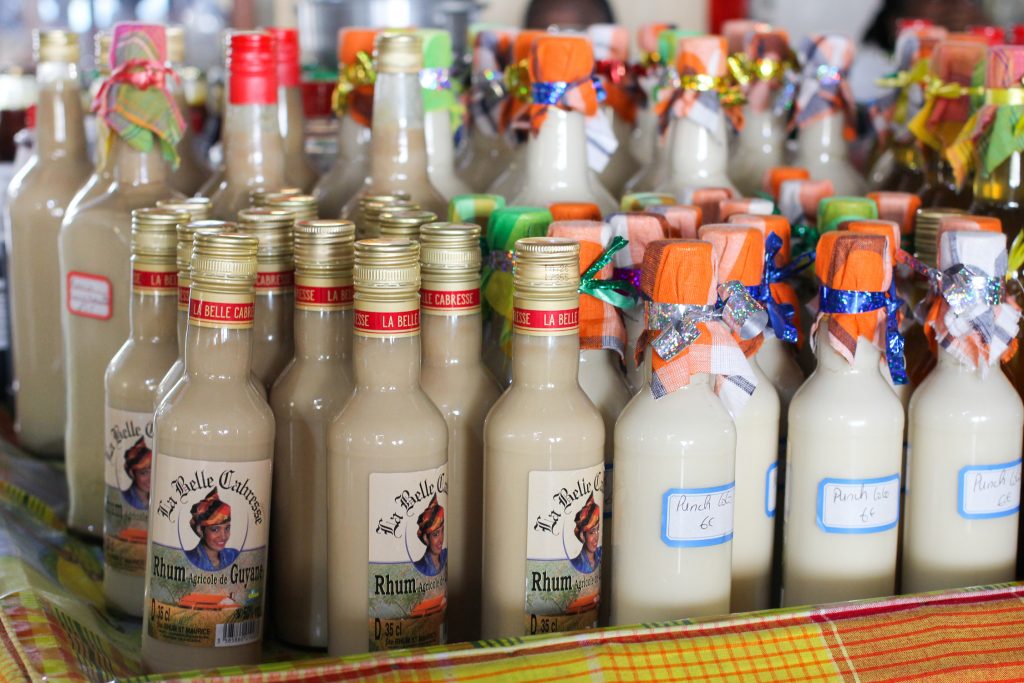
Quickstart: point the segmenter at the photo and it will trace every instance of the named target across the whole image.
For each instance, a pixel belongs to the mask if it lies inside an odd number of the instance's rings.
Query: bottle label
[[[240,329],[252,327],[254,314],[254,302],[252,294],[234,294],[216,293],[193,288],[190,296],[189,307],[189,324],[204,327]]]
[[[528,481],[527,553],[525,596],[525,630],[527,634],[546,633],[592,628],[596,626],[600,599],[604,495],[604,464],[600,463],[591,467],[565,471],[530,471]]]
[[[148,517],[151,483],[153,435],[153,413],[126,411],[107,406],[105,412],[105,472],[104,561],[110,567],[126,574],[143,576],[145,567]]]
[[[960,516],[966,519],[988,519],[1008,516],[1018,513],[1020,508],[1022,472],[1022,458],[1008,463],[990,465],[968,466],[959,471],[958,508]]]
[[[189,302],[191,287],[191,282],[179,272],[178,281],[178,311],[187,313],[189,309]]]
[[[662,541],[670,547],[702,547],[722,544],[732,540],[734,527],[735,482],[723,485],[701,488],[675,488],[667,490],[663,496]]]
[[[149,609],[148,632],[151,637],[164,642],[197,647],[229,647],[260,641],[262,637],[272,461],[226,462],[190,460],[157,453],[152,514],[152,555],[148,580]]]
[[[254,286],[254,292],[258,295],[264,295],[278,293],[288,293],[293,291],[295,281],[294,268],[283,264],[269,264],[259,268]]]
[[[371,473],[369,477],[369,527],[368,630],[370,651],[443,644],[446,638],[447,580],[447,552],[446,514],[448,507],[447,464],[433,469],[403,473]]]
[[[177,292],[178,282],[178,274],[175,266],[162,267],[148,264],[144,267],[132,267],[132,287],[134,292],[144,292],[159,295],[172,295]]]
[[[577,302],[571,300],[546,302],[516,300],[513,312],[513,321],[514,331],[521,334],[540,336],[556,336],[578,334],[579,324],[579,310]]]
[[[765,509],[766,515],[770,518],[775,518],[777,507],[777,490],[778,462],[773,462],[768,468],[766,475],[765,494]]]
[[[900,479],[898,473],[891,476],[867,479],[850,479],[826,478],[819,483],[817,501],[817,524],[824,531],[830,533],[859,534],[883,532],[895,528],[899,519]]]
[[[79,272],[68,272],[66,281],[67,297],[66,305],[70,314],[100,320],[108,320],[112,317],[113,295],[113,288],[110,280],[103,276]]]
[[[392,302],[360,301],[355,304],[355,314],[354,333],[360,336],[381,338],[382,337],[405,337],[419,334],[420,324],[420,311],[417,303],[406,301]]]
[[[319,277],[302,274],[295,274],[295,304],[297,309],[324,311],[350,310],[353,305],[354,287],[349,279]]]
[[[481,309],[480,287],[473,287],[467,288],[465,282],[445,283],[432,282],[427,286],[430,288],[421,288],[421,309],[424,315],[462,315],[479,313]]]

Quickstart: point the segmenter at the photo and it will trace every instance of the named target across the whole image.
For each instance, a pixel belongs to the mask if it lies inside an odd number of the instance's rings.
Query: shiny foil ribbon
[[[983,314],[988,308],[996,306],[1003,302],[1005,290],[1005,280],[988,276],[970,265],[958,264],[943,271],[929,266],[902,249],[897,252],[897,261],[908,266],[928,280],[932,295],[941,295],[955,315],[959,317],[974,311],[973,318]],[[932,296],[922,299],[914,316],[923,321],[931,304]]]
[[[615,268],[613,271],[613,278],[611,279],[629,283],[639,291],[641,287],[642,268]]]
[[[450,69],[445,67],[435,67],[433,68],[425,68],[420,71],[419,78],[421,88],[428,90],[452,90],[452,84],[450,78]]]
[[[706,74],[686,74],[678,76],[678,87],[684,90],[700,92],[716,92],[719,96],[720,101],[723,106],[737,106],[745,103],[745,97],[741,89],[726,78],[716,77]]]
[[[364,86],[372,86],[377,78],[371,55],[364,51],[358,51],[354,64],[346,65],[340,69],[338,81],[332,94],[332,108],[339,117],[344,116],[347,110],[349,96],[356,88]]]
[[[635,306],[640,296],[638,289],[629,281],[614,279],[598,279],[597,275],[612,259],[616,253],[628,245],[628,240],[620,236],[615,236],[609,244],[598,257],[584,272],[580,277],[579,293],[589,295],[620,309],[627,309]]]
[[[770,285],[782,282],[795,276],[813,264],[816,256],[814,252],[807,252],[795,258],[787,265],[781,268],[776,265],[777,255],[782,246],[782,239],[773,232],[768,235],[765,244],[764,273],[761,285],[746,288],[748,293],[765,307],[768,317],[768,327],[772,329],[776,337],[784,341],[795,344],[798,340],[799,334],[793,323],[795,312],[793,305],[774,299]]]
[[[494,250],[487,255],[486,264],[495,270],[508,273],[512,273],[513,270],[514,256],[512,251]]]
[[[824,285],[819,286],[819,312],[825,314],[854,314],[865,313],[884,309],[886,313],[886,342],[885,354],[893,384],[902,385],[907,383],[907,378],[904,351],[905,342],[899,330],[898,312],[905,302],[897,296],[895,289],[895,279],[888,291],[876,292],[834,289]]]
[[[559,81],[531,83],[530,90],[533,103],[539,105],[556,106],[564,104],[564,98],[570,90],[586,82],[592,82],[595,89],[598,103],[603,102],[606,98],[606,93],[599,78],[592,76],[580,80],[571,82]]]

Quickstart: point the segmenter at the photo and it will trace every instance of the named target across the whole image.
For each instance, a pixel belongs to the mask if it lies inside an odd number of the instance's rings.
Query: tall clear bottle
[[[186,120],[182,138],[178,145],[179,165],[172,173],[170,182],[172,187],[186,196],[195,195],[210,176],[210,171],[206,164],[200,157],[196,141],[187,117],[188,107],[181,81],[172,77],[168,82],[168,86],[174,96],[176,105]],[[179,79],[185,67],[185,27],[175,25],[166,27],[168,64]]]
[[[177,351],[175,323],[177,287],[176,250],[176,226],[188,223],[189,214],[159,209],[141,209],[133,212],[131,245],[132,281],[130,311],[130,335],[112,359],[105,374],[104,522],[103,526],[104,558],[103,592],[108,606],[119,612],[140,618],[143,613],[144,577],[148,516],[152,479],[153,419],[156,391],[160,380],[174,361]]]
[[[789,417],[783,557],[783,605],[792,606],[891,595],[895,590],[904,415],[898,399],[879,370],[886,327],[883,297],[892,278],[886,237],[831,231],[822,236],[817,247],[816,271],[823,285],[817,329],[817,368],[792,400]],[[867,304],[843,306],[848,297],[829,294],[836,291],[860,291]]]
[[[328,647],[328,578],[331,565],[328,558],[328,433],[330,425],[353,391],[352,358],[353,291],[352,278],[354,226],[350,221],[299,221],[295,227],[296,302],[295,307],[295,356],[278,378],[269,394],[276,421],[276,434],[271,546],[272,551],[274,615],[277,635],[287,642],[306,647]]]
[[[224,179],[211,194],[213,218],[233,221],[239,211],[249,206],[249,191],[260,188],[274,190],[285,186],[286,157],[280,126],[276,56],[273,37],[263,32],[239,31],[231,34],[227,59],[228,83],[228,100],[222,128],[225,163]]]
[[[129,335],[128,306],[130,299],[130,238],[131,211],[153,205],[157,200],[178,196],[169,186],[170,168],[165,155],[172,159],[184,124],[169,92],[160,88],[158,76],[144,88],[139,87],[149,77],[166,69],[164,31],[159,25],[119,24],[114,30],[112,62],[122,75],[100,93],[100,108],[110,130],[114,182],[102,196],[69,210],[63,220],[59,241],[62,305],[61,310],[67,398],[65,448],[70,501],[69,524],[76,531],[98,536],[102,531],[103,507],[103,374],[112,356]],[[118,112],[131,114],[130,120]]]
[[[299,37],[297,29],[273,27],[265,30],[274,38],[277,76],[279,125],[284,147],[285,183],[299,188],[308,193],[312,190],[319,177],[305,150],[305,119],[302,97],[299,58]]]
[[[596,627],[601,596],[602,520],[604,505],[604,425],[600,414],[580,387],[578,376],[579,356],[578,243],[564,238],[521,238],[515,246],[512,383],[488,414],[484,436],[485,480],[484,497],[482,637],[488,639]]]
[[[424,391],[441,411],[448,426],[449,521],[447,535],[451,558],[448,565],[449,621],[449,642],[479,639],[480,630],[482,519],[484,473],[483,438],[484,420],[500,393],[498,385],[482,363],[482,322],[479,285],[480,255],[480,229],[477,225],[435,223],[420,227],[422,343],[422,385]]]
[[[253,286],[256,276],[257,239],[243,235],[198,233],[195,240],[183,386],[157,407],[154,418],[156,436],[146,565],[145,608],[142,632],[142,663],[152,673],[259,663],[263,628],[275,426],[272,410],[250,381],[253,310]]]
[[[33,34],[38,94],[36,110],[36,151],[14,177],[7,189],[5,243],[7,256],[13,359],[16,434],[21,447],[39,454],[54,456],[62,454],[65,416],[65,386],[60,334],[60,288],[56,275],[59,269],[57,245],[61,221],[76,192],[89,177],[92,169],[87,152],[77,66],[79,51],[77,34],[66,30],[39,30]]]
[[[405,240],[373,239],[356,242],[354,271],[355,305],[353,356],[355,391],[328,430],[328,549],[329,651],[332,655],[441,644],[446,640],[447,580],[448,456],[448,430],[443,416],[420,387],[420,308],[418,290],[420,282],[419,244]]]
[[[422,209],[431,211],[440,216],[445,215],[447,201],[430,181],[424,129],[424,115],[420,76],[423,67],[422,40],[416,33],[385,33],[379,35],[377,42],[377,77],[374,88],[370,169],[362,189],[343,207],[343,217],[353,218],[358,210],[360,195],[404,193]]]

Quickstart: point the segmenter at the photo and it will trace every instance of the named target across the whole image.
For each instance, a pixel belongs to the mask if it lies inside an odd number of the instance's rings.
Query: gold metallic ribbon
[[[371,55],[364,51],[359,51],[353,64],[343,66],[340,70],[337,84],[332,94],[332,108],[339,117],[344,116],[347,110],[349,95],[358,88],[364,86],[372,86],[375,82],[376,74]]]
[[[725,106],[735,106],[745,103],[745,97],[739,87],[725,78],[712,76],[705,74],[686,74],[678,77],[678,87],[684,90],[703,92],[718,92],[721,103]]]
[[[729,70],[736,82],[741,86],[746,86],[753,80],[765,81],[782,81],[786,72],[797,68],[791,60],[779,60],[770,58],[754,59],[744,53],[735,53],[727,58],[727,63]]]

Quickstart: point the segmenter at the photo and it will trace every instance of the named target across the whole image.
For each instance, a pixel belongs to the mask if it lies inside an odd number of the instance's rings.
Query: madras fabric
[[[448,221],[458,223],[472,223],[480,225],[485,236],[491,214],[498,209],[506,207],[504,197],[494,194],[466,194],[454,196],[449,202],[448,215]]]
[[[501,131],[500,113],[508,94],[504,79],[504,71],[512,61],[512,47],[516,33],[515,29],[484,28],[477,33],[473,42],[473,62],[469,100],[470,121],[474,127],[474,133],[478,132],[489,137],[494,137]]]
[[[649,192],[636,192],[624,194],[620,201],[620,209],[624,211],[642,211],[649,207],[661,205],[669,205],[675,203],[675,199],[673,195],[665,193]]]
[[[817,225],[820,232],[837,230],[841,222],[860,219],[870,220],[877,219],[878,215],[877,205],[870,199],[865,197],[849,196],[829,196],[821,199],[818,204]]]
[[[821,283],[833,289],[873,292],[888,291],[892,278],[892,267],[887,237],[871,234],[854,234],[847,231],[832,231],[822,235],[817,245],[816,270]],[[829,344],[849,362],[853,364],[858,339],[864,337],[884,353],[885,347],[886,313],[885,308],[861,313],[839,314],[819,313],[811,331],[812,345],[818,326],[827,324]]]
[[[374,88],[371,74],[364,69],[366,63],[372,65],[372,57],[378,30],[370,28],[344,28],[339,31],[338,59],[339,63],[339,97],[343,96],[346,102],[339,107],[351,118],[365,128],[371,127]]]
[[[556,103],[539,103],[535,101],[530,105],[531,128],[535,134],[545,120],[549,107],[555,106],[562,109],[579,112],[586,117],[594,117],[598,111],[598,94],[591,77],[594,70],[594,59],[590,41],[583,36],[546,35],[535,39],[529,61],[529,76],[532,84],[553,83],[568,83],[568,87]]]
[[[788,34],[782,29],[770,29],[749,34],[744,42],[743,54],[747,57],[749,64],[745,70],[749,82],[745,90],[746,99],[752,111],[757,112],[773,111],[778,115],[788,114],[791,110],[790,106],[795,89],[788,84],[795,79],[794,69],[798,68],[795,56],[790,48]]]
[[[528,29],[517,32],[513,43],[512,62],[506,67],[505,80],[510,90],[502,105],[499,121],[501,131],[510,133],[515,130],[528,130],[531,99],[529,85],[529,64],[532,47],[538,38],[548,35],[548,31]]]
[[[733,198],[723,199],[719,202],[718,221],[727,221],[731,215],[739,213],[767,215],[773,214],[775,207],[773,202],[769,200],[761,198],[752,198],[743,197],[739,198]]]
[[[940,242],[943,234],[947,232],[977,231],[998,233],[1002,234],[1002,223],[1000,219],[992,216],[970,215],[945,216],[941,218],[935,232],[936,245]]]
[[[591,203],[582,203],[564,202],[550,205],[549,209],[552,215],[553,221],[583,220],[588,221],[601,221],[602,219],[600,208],[596,205]]]
[[[634,74],[627,64],[629,53],[629,33],[624,26],[613,24],[592,24],[587,28],[586,32],[592,44],[597,74],[601,79],[606,95],[605,104],[613,109],[618,116],[630,124],[635,123],[638,105],[643,95],[635,81]]]
[[[968,93],[955,98],[949,95],[960,92],[972,85],[972,78],[977,67],[986,57],[986,46],[982,43],[959,40],[947,40],[938,45],[932,55],[930,72],[932,80],[925,88],[925,100],[920,110],[909,123],[909,129],[919,141],[935,150],[941,151],[953,144],[971,114],[970,99]],[[962,87],[943,88],[944,84],[955,84]]]
[[[808,169],[800,167],[773,167],[768,169],[765,173],[762,179],[762,190],[770,196],[773,200],[778,201],[782,183],[788,180],[806,180],[810,177]]]
[[[834,34],[811,36],[805,40],[801,49],[803,66],[799,90],[796,100],[796,124],[802,128],[833,113],[841,113],[846,120],[845,133],[852,138],[855,115],[855,102],[847,81],[848,73],[855,54],[854,44],[849,38]]]
[[[613,214],[607,218],[612,237],[619,236],[629,241],[627,247],[614,254],[612,263],[616,269],[633,269],[641,267],[647,247],[650,243],[670,237],[671,230],[665,218],[655,213],[646,213],[627,212]]]
[[[646,208],[645,212],[663,216],[668,226],[665,238],[696,239],[698,229],[702,222],[702,211],[700,207],[689,205],[665,205]]]
[[[626,341],[626,331],[620,312],[612,305],[587,294],[581,294],[579,302],[579,333],[581,350],[610,349],[624,357]],[[612,226],[602,222],[589,220],[552,221],[548,229],[548,236],[568,238],[578,241],[580,245],[580,274],[584,273],[599,257],[613,237]],[[614,267],[610,261],[597,275],[597,279],[606,280],[612,279]]]
[[[1005,300],[996,305],[982,301],[959,312],[952,307],[945,297],[937,295],[924,323],[926,334],[963,364],[972,369],[981,368],[982,375],[986,375],[990,367],[1009,360],[1016,351],[1016,341],[1021,313],[1017,306]],[[945,273],[961,265],[969,267],[978,274],[1003,281],[1007,270],[1006,238],[1001,233],[974,231],[949,231],[942,234],[939,244],[939,270]]]
[[[164,26],[129,23],[115,25],[111,53],[111,74],[102,85],[96,97],[94,108],[107,124],[108,128],[134,149],[146,153],[159,143],[162,155],[176,166],[178,162],[177,144],[184,135],[185,122],[166,83],[166,78],[178,78],[166,65],[166,40]]]
[[[660,130],[664,133],[672,119],[687,119],[707,130],[715,140],[723,143],[727,142],[726,116],[737,130],[742,127],[742,111],[740,107],[724,105],[721,96],[722,86],[717,85],[701,90],[681,84],[677,88],[660,88],[655,109],[659,117]],[[727,76],[727,52],[725,39],[720,36],[683,37],[679,42],[675,65],[680,78],[705,77],[723,83]]]
[[[785,180],[781,183],[779,191],[778,204],[780,212],[792,225],[810,223],[817,224],[818,209],[820,202],[827,197],[833,196],[835,191],[832,182],[827,180]]]
[[[730,329],[720,319],[697,323],[699,336],[671,360],[665,360],[652,350],[651,392],[655,398],[660,398],[688,385],[693,374],[712,374],[723,380],[716,383],[716,390],[725,407],[735,416],[739,414],[756,387],[757,381],[743,352],[737,344]],[[719,277],[710,243],[691,240],[662,240],[650,243],[645,254],[641,278],[641,290],[653,302],[670,304],[711,305],[716,302]],[[659,331],[647,329],[637,344],[638,355],[658,336]]]
[[[921,205],[921,199],[915,194],[903,192],[890,192],[881,191],[868,193],[867,197],[875,202],[879,219],[896,222],[900,229],[902,248],[912,252],[913,244],[913,233],[916,213]]]
[[[734,195],[731,189],[723,187],[692,187],[684,189],[683,195],[678,198],[680,204],[698,206],[701,210],[702,224],[719,222],[718,208],[721,200],[733,197]]]
[[[930,67],[929,59],[936,44],[947,37],[947,30],[943,27],[928,25],[912,25],[902,28],[897,36],[894,51],[894,60],[896,71],[892,79],[896,84],[887,93],[870,104],[869,109],[873,126],[884,144],[891,134],[893,140],[900,144],[907,144],[913,140],[907,124],[920,109],[924,101],[923,85]]]
[[[745,287],[756,287],[762,283],[764,268],[764,239],[762,233],[757,228],[733,224],[704,225],[699,232],[700,239],[711,244],[713,258],[716,262],[720,283],[736,279]],[[748,359],[756,354],[763,344],[764,338],[763,333],[745,341],[736,336],[736,342]]]
[[[766,23],[750,19],[728,19],[722,23],[720,32],[726,41],[728,52],[734,54],[742,51],[751,37],[757,35],[758,33],[771,30],[771,26]]]

